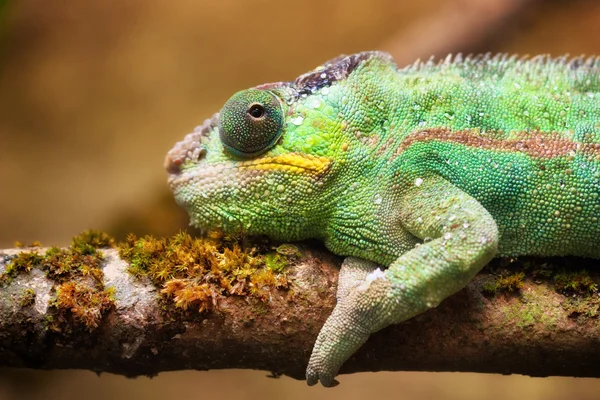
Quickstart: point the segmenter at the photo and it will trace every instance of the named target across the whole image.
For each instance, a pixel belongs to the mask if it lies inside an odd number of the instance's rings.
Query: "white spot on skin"
[[[379,268],[378,268],[366,276],[364,283],[361,284],[357,289],[360,291],[366,291],[370,287],[371,283],[377,280],[378,279],[387,280],[387,279],[384,272]]]
[[[302,116],[297,116],[291,120],[292,124],[298,126],[302,124],[304,119]]]
[[[374,197],[374,204],[379,205],[382,203],[382,199],[381,195],[377,194]]]
[[[367,282],[371,282],[377,279],[386,279],[385,274],[380,268],[378,268],[366,276],[366,280]]]
[[[422,178],[419,178],[415,179],[415,183],[414,181],[415,186],[419,187],[420,186],[423,184],[423,180]]]
[[[316,109],[320,107],[321,103],[321,102],[318,98],[312,97],[309,104],[310,107]]]

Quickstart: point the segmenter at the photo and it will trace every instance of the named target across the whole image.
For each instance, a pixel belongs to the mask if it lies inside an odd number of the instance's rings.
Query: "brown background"
[[[486,51],[528,54],[600,54],[600,1],[436,0],[401,1],[397,0],[307,0],[296,3],[270,0],[169,1],[165,0],[83,1],[20,0],[9,4],[0,45],[0,248],[10,247],[15,240],[67,245],[71,235],[89,227],[102,228],[119,235],[130,229],[142,233],[169,234],[185,224],[185,217],[174,206],[166,189],[162,160],[168,148],[219,108],[235,90],[271,81],[288,80],[339,54],[371,49],[391,50],[400,64],[450,51]],[[341,376],[342,385],[334,389],[307,388],[304,383],[287,379],[267,379],[261,371],[226,371],[165,373],[153,379],[129,379],[80,371],[41,372],[0,370],[0,399],[31,399],[182,398],[324,398],[363,399],[367,396],[431,399],[525,398],[529,399],[600,398],[600,380],[440,373],[382,373]],[[519,11],[497,19],[508,7]]]

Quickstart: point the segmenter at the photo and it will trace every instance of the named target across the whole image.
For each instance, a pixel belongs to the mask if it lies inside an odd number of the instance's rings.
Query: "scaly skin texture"
[[[439,63],[418,63],[399,70],[386,53],[370,52],[335,59],[289,83],[267,84],[235,94],[223,109],[170,150],[165,163],[176,200],[188,210],[193,224],[207,229],[218,228],[230,233],[265,234],[280,240],[322,239],[333,253],[347,256],[340,274],[336,307],[320,332],[307,369],[307,382],[332,386],[339,367],[376,331],[425,311],[462,288],[491,258],[501,255],[574,255],[600,258],[600,60],[596,58],[567,60],[538,57],[529,60],[503,56],[447,59]]]

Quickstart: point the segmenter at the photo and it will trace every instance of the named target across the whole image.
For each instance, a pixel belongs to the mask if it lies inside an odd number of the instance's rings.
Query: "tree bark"
[[[312,347],[319,330],[334,306],[337,276],[341,259],[309,244],[300,244],[302,257],[287,270],[290,289],[273,289],[268,301],[239,296],[226,296],[218,299],[213,310],[201,313],[196,310],[180,311],[171,306],[149,280],[133,277],[127,271],[127,263],[119,258],[116,250],[103,250],[105,258],[102,266],[105,286],[114,288],[115,305],[104,315],[96,329],[68,334],[49,329],[47,319],[56,284],[39,269],[20,274],[8,285],[0,289],[0,365],[46,369],[63,368],[111,372],[128,376],[153,375],[163,371],[191,369],[201,370],[231,368],[259,369],[302,379]],[[490,290],[490,283],[499,282],[499,275],[487,267],[466,288],[443,302],[440,306],[397,326],[389,327],[375,334],[343,367],[341,373],[388,370],[456,371],[514,373],[536,376],[559,375],[599,377],[600,370],[597,366],[600,353],[600,325],[597,318],[598,296],[594,282],[598,281],[598,275],[586,275],[589,293],[584,296],[574,293],[566,295],[557,292],[554,280],[527,268],[527,275],[515,292],[503,292],[501,287]],[[11,256],[23,249],[0,250],[0,273],[4,270]],[[35,301],[23,306],[21,294],[28,287],[35,291]],[[581,279],[570,274],[574,289]],[[511,276],[518,276],[518,271],[511,267]]]

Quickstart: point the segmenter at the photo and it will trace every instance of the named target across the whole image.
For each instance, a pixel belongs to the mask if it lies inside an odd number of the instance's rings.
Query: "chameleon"
[[[169,184],[177,203],[187,209],[191,224],[202,228],[265,235],[287,242],[312,238],[321,239],[331,252],[345,257],[339,275],[335,307],[319,332],[306,371],[307,384],[333,386],[339,368],[374,332],[425,312],[462,288],[494,257],[574,255],[599,259],[600,255],[600,57],[577,58],[538,56],[532,58],[503,55],[450,56],[439,61],[418,62],[401,68],[384,52],[373,51],[337,57],[292,81],[265,84],[234,93],[221,110],[168,151],[165,162]]]

